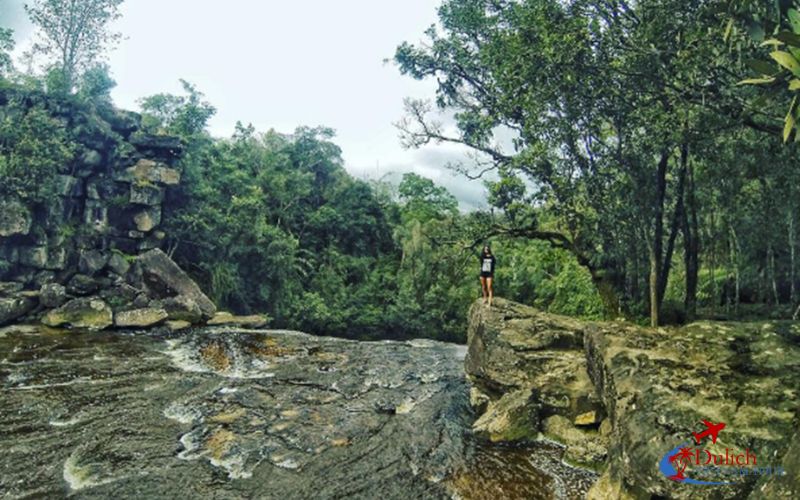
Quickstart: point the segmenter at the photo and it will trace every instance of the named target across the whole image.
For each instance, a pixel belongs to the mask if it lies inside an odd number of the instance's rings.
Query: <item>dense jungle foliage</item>
[[[166,202],[167,250],[222,307],[239,313],[266,312],[276,325],[317,333],[366,338],[428,337],[449,340],[464,339],[467,306],[480,295],[476,251],[488,241],[498,259],[495,293],[554,312],[590,318],[622,316],[655,324],[684,321],[697,316],[791,315],[798,301],[797,257],[798,189],[794,119],[800,111],[793,100],[800,68],[776,51],[799,59],[797,13],[791,2],[649,0],[641,2],[582,0],[446,0],[439,9],[439,24],[427,31],[424,45],[400,44],[394,59],[401,72],[415,78],[435,78],[439,85],[434,102],[408,100],[408,116],[399,124],[404,142],[411,147],[444,141],[461,144],[477,152],[478,165],[461,167],[470,176],[483,170],[492,211],[461,213],[453,195],[422,176],[406,173],[399,184],[355,179],[346,172],[332,129],[299,127],[290,135],[239,124],[231,138],[212,138],[206,126],[216,109],[187,81],[182,95],[160,94],[141,99],[142,123],[149,132],[179,136],[187,148],[180,165],[184,179]],[[12,100],[0,116],[0,177],[4,186],[37,203],[47,198],[47,177],[73,154],[69,130],[43,106],[26,107],[21,119]],[[0,85],[75,101],[95,110],[110,105],[111,79],[95,54],[73,56],[79,64],[55,57],[42,76],[23,74],[12,67],[10,30],[0,30]],[[457,130],[452,136],[435,121],[435,111],[454,113]],[[511,146],[501,147],[498,136],[511,136]]]

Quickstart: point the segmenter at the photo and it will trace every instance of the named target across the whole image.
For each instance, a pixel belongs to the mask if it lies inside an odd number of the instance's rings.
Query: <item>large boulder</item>
[[[748,451],[756,456],[758,467],[781,465],[778,458],[786,453],[790,438],[794,434],[800,405],[800,325],[788,322],[733,323],[698,322],[680,328],[646,329],[624,324],[597,326],[586,331],[585,340],[589,373],[603,399],[612,424],[609,465],[600,484],[638,498],[744,498],[753,490],[758,474],[724,476],[728,485],[691,489],[667,477],[658,466],[669,452],[685,442],[693,449],[708,450],[710,454],[735,455]],[[704,421],[726,423],[716,442],[695,443],[692,433],[705,429]],[[696,480],[719,481],[717,476],[689,466],[684,475]],[[603,498],[605,491],[593,490],[589,498]]]
[[[156,185],[140,184],[132,183],[130,190],[130,202],[134,204],[138,204],[152,206],[157,206],[162,203],[164,196],[164,190]]]
[[[214,303],[203,293],[199,287],[172,259],[159,249],[153,249],[139,256],[137,260],[145,283],[153,296],[160,298],[172,297],[179,295],[192,300],[197,304],[205,318],[212,318],[217,309]]]
[[[23,316],[34,308],[37,302],[32,298],[21,295],[13,295],[15,296],[4,297],[0,297],[0,325],[3,325],[13,321]]]
[[[20,263],[34,268],[41,269],[47,268],[48,260],[48,249],[44,246],[36,246],[34,247],[21,247],[19,253],[19,259]]]
[[[471,399],[480,415],[473,428],[496,442],[545,437],[566,445],[566,460],[597,465],[603,473],[588,495],[589,499],[716,498],[797,498],[800,491],[800,439],[796,433],[800,400],[800,324],[789,322],[734,323],[698,322],[680,328],[650,329],[624,323],[591,323],[553,315],[499,299],[491,309],[478,302],[470,311],[466,373],[472,384]],[[685,476],[694,481],[723,481],[729,484],[696,486],[673,480],[678,462],[669,459],[683,446],[696,458],[686,463]],[[706,429],[706,423],[726,423],[715,442],[704,438],[698,443],[694,435]],[[724,475],[698,467],[716,454]],[[744,460],[749,453],[757,459],[734,466],[733,460]],[[787,475],[762,475],[783,467]]]
[[[150,207],[144,208],[136,212],[133,216],[133,221],[137,231],[144,233],[151,231],[161,223],[161,209],[157,205],[156,207]]]
[[[155,325],[165,320],[168,316],[166,311],[162,309],[148,308],[143,308],[118,312],[114,318],[114,324],[118,327],[147,327]]]
[[[192,324],[200,322],[203,318],[203,313],[196,301],[186,296],[181,295],[173,297],[169,297],[158,301],[160,306],[167,312],[170,320],[182,321],[186,321]]]
[[[49,283],[41,286],[39,296],[41,305],[48,308],[55,308],[64,304],[67,300],[66,288],[62,285],[57,283]]]
[[[555,439],[559,438],[542,424],[548,416],[559,415],[571,423],[588,414],[594,414],[599,422],[604,415],[603,406],[588,375],[586,357],[583,351],[583,337],[586,324],[574,319],[540,312],[533,308],[498,298],[490,309],[479,300],[471,307],[468,331],[468,351],[465,361],[466,374],[473,386],[473,399],[489,401],[485,410],[472,429],[495,441],[509,441],[523,439],[534,439],[543,434]],[[594,430],[575,426],[569,436],[582,435],[584,440],[570,439],[574,442],[595,442],[592,446],[573,447],[568,447],[567,458],[580,462],[595,464],[604,458],[602,441]],[[592,453],[581,453],[586,449],[591,449]]]
[[[109,253],[94,249],[92,250],[88,250],[81,252],[78,267],[79,271],[87,275],[92,275],[102,270],[107,264],[109,260]]]
[[[495,401],[489,401],[485,410],[473,425],[473,430],[495,442],[508,442],[523,439],[533,439],[537,437],[540,423],[539,408],[532,396],[530,389],[518,389],[507,393]]]
[[[116,312],[123,310],[145,306],[149,300],[143,291],[127,284],[122,282],[115,284],[100,291],[99,294],[112,308]]]
[[[90,330],[101,330],[110,326],[113,324],[113,314],[111,309],[102,299],[95,297],[89,297],[70,300],[59,308],[49,311],[42,319],[43,324],[54,327],[61,326],[70,326],[76,328],[84,328]]]
[[[130,264],[124,256],[118,252],[112,252],[109,258],[107,266],[108,266],[108,269],[119,276],[125,276],[130,268]]]
[[[67,266],[67,252],[66,248],[58,246],[53,246],[48,249],[47,256],[47,260],[45,265],[45,269],[52,270],[64,270]]]
[[[166,161],[171,161],[180,157],[183,152],[183,145],[179,138],[170,136],[139,133],[134,133],[129,137],[129,141],[138,151],[146,156],[154,158],[162,159]]]
[[[135,165],[120,172],[115,173],[115,180],[126,182],[130,182],[135,185],[144,186],[156,184],[171,185],[177,185],[180,181],[180,173],[176,170],[168,167],[161,163],[146,159],[141,159]]]
[[[93,294],[102,288],[105,283],[105,281],[99,278],[81,274],[77,274],[71,278],[67,284],[66,289],[71,295],[85,296]]]
[[[32,221],[32,217],[29,209],[19,200],[15,198],[9,198],[4,196],[0,201],[0,237],[5,237],[15,235],[26,235],[30,232]]]

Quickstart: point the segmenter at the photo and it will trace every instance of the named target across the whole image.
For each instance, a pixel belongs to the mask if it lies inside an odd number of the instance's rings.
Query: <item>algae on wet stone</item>
[[[94,297],[72,299],[60,307],[49,311],[42,319],[42,324],[53,327],[67,325],[76,328],[83,328],[91,330],[101,330],[110,326],[113,324],[113,314],[111,308],[101,299]]]

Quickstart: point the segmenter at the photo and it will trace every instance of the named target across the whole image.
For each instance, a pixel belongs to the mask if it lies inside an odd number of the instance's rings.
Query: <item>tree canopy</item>
[[[589,270],[610,314],[622,314],[631,304],[641,302],[641,289],[647,290],[651,322],[658,325],[677,242],[683,242],[686,279],[685,305],[690,316],[694,314],[699,266],[698,168],[715,160],[720,136],[729,138],[725,146],[745,149],[747,141],[740,135],[744,129],[772,131],[773,108],[751,104],[751,92],[736,85],[745,70],[743,61],[755,57],[759,47],[742,42],[735,57],[721,41],[728,18],[727,1],[691,2],[668,0],[638,2],[585,0],[557,1],[447,0],[439,8],[439,25],[427,30],[425,44],[401,44],[394,55],[401,72],[416,78],[436,78],[435,108],[453,114],[457,132],[448,136],[432,116],[433,107],[424,101],[408,101],[406,118],[399,126],[407,144],[414,146],[441,141],[462,144],[479,154],[475,176],[493,170],[500,179],[492,184],[491,203],[507,212],[506,233],[544,240],[569,251]],[[556,217],[546,226],[522,208],[537,205]],[[501,148],[496,138],[499,130],[511,135],[511,147]],[[705,170],[712,184],[718,176],[712,167]],[[526,192],[523,176],[534,186],[535,192]]]
[[[24,5],[30,19],[36,28],[35,42],[31,48],[31,56],[43,55],[50,65],[49,69],[53,74],[53,83],[68,91],[73,89],[80,75],[101,59],[105,51],[118,42],[121,34],[111,31],[109,24],[120,17],[119,7],[124,0],[34,0],[29,4]]]

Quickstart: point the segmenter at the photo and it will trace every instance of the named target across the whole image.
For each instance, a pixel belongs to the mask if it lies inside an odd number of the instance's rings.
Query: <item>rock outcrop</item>
[[[487,408],[474,427],[496,440],[533,439],[544,435],[567,445],[566,459],[592,464],[605,455],[602,475],[588,498],[756,498],[800,498],[797,470],[797,430],[800,405],[800,325],[788,322],[734,323],[698,322],[680,328],[649,329],[621,323],[589,323],[553,315],[500,299],[491,310],[477,302],[471,310],[466,370],[476,392],[472,401]],[[728,485],[693,485],[671,480],[665,472],[676,473],[669,458],[682,445],[698,452],[701,464],[692,463],[686,470],[686,477]],[[745,474],[718,476],[698,468],[711,455],[732,456],[749,452],[758,461],[734,469]],[[704,430],[703,420],[726,423],[715,444],[703,439],[699,445],[692,434]],[[730,474],[734,468],[729,463],[719,469]],[[772,474],[782,467],[787,475]]]
[[[152,318],[137,317],[132,311],[157,310],[167,319],[199,323],[214,316],[216,307],[191,278],[160,249],[167,237],[161,226],[169,190],[180,183],[180,172],[176,165],[182,154],[182,145],[178,138],[149,135],[140,130],[140,116],[106,106],[89,107],[73,101],[12,89],[0,89],[0,115],[14,120],[14,113],[24,113],[24,106],[35,106],[46,111],[70,132],[70,145],[76,152],[73,160],[58,167],[48,196],[35,198],[15,191],[5,192],[0,184],[0,282],[8,285],[0,287],[0,325],[42,318],[47,324],[98,329],[103,326],[145,326]],[[104,303],[102,319],[88,306]],[[118,319],[106,322],[106,310]]]
[[[488,400],[485,411],[473,428],[494,441],[510,441],[522,439],[535,439],[543,435],[562,442],[570,442],[566,456],[568,460],[589,465],[599,465],[606,458],[606,439],[598,430],[605,410],[589,377],[583,346],[585,323],[570,318],[540,314],[532,308],[498,298],[491,309],[477,301],[471,309],[468,333],[468,352],[465,362],[467,375],[472,383],[472,401]]]
[[[197,305],[204,316],[208,318],[212,317],[216,311],[216,306],[200,289],[198,285],[173,261],[160,249],[153,249],[141,255],[137,260],[143,276],[145,286],[150,292],[151,296],[165,298],[180,296]]]

